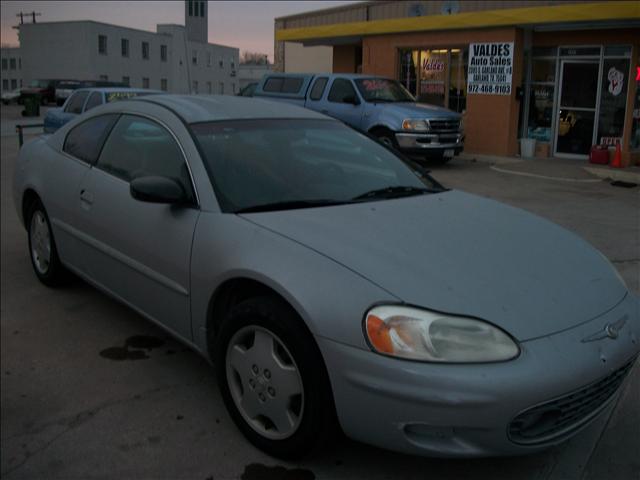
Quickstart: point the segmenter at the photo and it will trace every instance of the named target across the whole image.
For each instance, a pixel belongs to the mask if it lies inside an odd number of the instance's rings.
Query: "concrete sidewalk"
[[[615,169],[608,166],[591,164],[584,160],[553,158],[545,158],[525,159],[518,157],[503,157],[465,153],[459,156],[459,161],[488,163],[494,171],[542,179],[582,183],[594,183],[604,180],[615,180],[640,184],[640,167],[635,166],[619,169]]]

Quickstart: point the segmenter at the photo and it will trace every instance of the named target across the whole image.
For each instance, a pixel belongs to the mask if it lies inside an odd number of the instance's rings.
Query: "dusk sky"
[[[1,44],[18,45],[17,31],[11,27],[19,23],[16,13],[39,11],[42,15],[36,18],[37,22],[72,20],[92,20],[151,31],[155,31],[157,23],[171,23],[184,24],[184,1],[8,1],[2,0],[0,4],[1,24]],[[281,16],[337,6],[357,2],[343,1],[209,1],[208,15],[209,27],[208,36],[209,42],[238,47],[241,53],[246,50],[267,54],[273,61],[273,40],[274,18]]]

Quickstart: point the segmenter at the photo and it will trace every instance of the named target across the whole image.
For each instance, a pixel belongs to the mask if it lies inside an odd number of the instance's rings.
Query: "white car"
[[[4,92],[1,96],[1,100],[4,105],[7,105],[12,102],[17,102],[18,98],[20,97],[21,91],[19,88],[13,90]]]

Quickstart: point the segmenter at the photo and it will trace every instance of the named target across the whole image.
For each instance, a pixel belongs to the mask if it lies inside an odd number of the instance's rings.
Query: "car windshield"
[[[34,80],[28,85],[32,88],[47,88],[47,87],[49,83],[47,80]]]
[[[203,153],[208,173],[223,211],[232,212],[279,210],[377,200],[430,193],[442,190],[440,186],[424,173],[415,171],[406,163],[385,147],[338,122],[330,120],[269,119],[265,120],[237,120],[191,124],[191,128]]]
[[[385,102],[415,102],[415,98],[397,81],[383,78],[371,78],[367,79],[359,79],[355,80],[356,85],[360,93],[365,101],[374,103]]]

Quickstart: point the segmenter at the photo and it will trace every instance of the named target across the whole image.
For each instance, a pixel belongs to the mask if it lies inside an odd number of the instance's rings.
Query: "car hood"
[[[407,303],[439,311],[483,318],[501,327],[521,341],[551,334],[593,319],[619,303],[627,291],[610,264],[600,253],[579,237],[556,225],[532,214],[494,201],[457,191],[383,201],[328,207],[242,215],[245,219],[309,247],[354,271]],[[323,289],[319,278],[318,289]]]
[[[398,102],[400,103],[388,104],[383,104],[388,106],[395,112],[404,115],[421,118],[448,118],[453,117],[457,119],[461,117],[458,113],[443,107],[421,103],[410,103]]]

